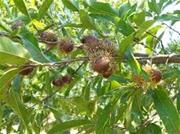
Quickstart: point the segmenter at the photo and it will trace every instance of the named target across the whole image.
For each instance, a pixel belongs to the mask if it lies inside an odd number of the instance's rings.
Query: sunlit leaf
[[[118,14],[114,8],[113,10],[113,7],[108,3],[98,2],[94,2],[89,6],[89,10],[92,14],[96,14],[110,16],[118,16]]]
[[[26,6],[23,0],[13,0],[16,6],[21,12],[27,16],[29,16]]]
[[[0,37],[0,64],[13,64],[20,65],[25,63],[29,61],[30,61],[30,54],[26,51],[27,50],[20,45],[20,44],[12,42],[11,40],[5,37]]]
[[[80,15],[80,19],[82,24],[84,28],[91,29],[96,29],[95,26],[95,25],[93,21],[90,17],[86,11],[82,10],[79,11]]]

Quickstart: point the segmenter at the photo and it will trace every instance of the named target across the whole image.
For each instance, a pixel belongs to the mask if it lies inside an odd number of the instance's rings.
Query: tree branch
[[[165,25],[170,29],[175,32],[179,35],[180,35],[180,32],[176,30],[167,24],[165,23],[163,23],[161,24]]]
[[[174,63],[180,63],[180,55],[175,54],[173,55],[160,55],[149,57],[143,57],[137,58],[138,61],[143,64],[147,63],[148,60],[152,61],[153,64],[159,64]]]
[[[145,64],[149,61],[150,61],[154,64],[160,64],[175,63],[180,63],[180,55],[176,54],[172,55],[159,55],[150,57],[149,58],[147,54],[137,53],[134,54],[134,55],[137,61],[138,60],[141,64]],[[76,58],[68,60],[63,60],[59,62],[52,63],[38,64],[31,64],[34,66],[51,66],[49,67],[57,66],[61,66],[63,65],[72,63],[78,61],[86,61],[90,59],[87,57],[79,57],[77,58]],[[126,58],[125,57],[123,61],[126,62]],[[120,57],[116,57],[114,58],[118,58]]]

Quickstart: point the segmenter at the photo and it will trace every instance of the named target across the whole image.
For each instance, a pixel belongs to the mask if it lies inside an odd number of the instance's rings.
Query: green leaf
[[[82,10],[80,10],[79,14],[80,12],[80,19],[83,26],[83,27],[91,30],[92,29],[96,29],[95,25],[93,21],[90,17],[86,11]]]
[[[120,17],[124,18],[127,14],[128,12],[131,8],[131,6],[129,2],[128,2],[121,4],[121,5],[119,9],[119,13]]]
[[[142,24],[139,28],[135,35],[136,38],[141,38],[142,36],[142,34],[143,36],[145,32],[149,30],[148,29],[155,23],[155,20],[150,20],[146,21],[143,23]]]
[[[22,101],[21,101],[19,96],[16,92],[10,91],[12,92],[7,93],[5,97],[3,98],[7,105],[11,107],[13,110],[19,117],[22,121],[24,125],[30,133],[30,131],[31,131],[29,127],[28,128],[29,121],[30,123],[31,112],[28,110],[26,108]]]
[[[85,119],[80,119],[82,120],[72,120],[57,124],[52,127],[48,132],[48,134],[58,134],[59,132],[63,132],[65,130],[70,129],[76,127],[83,126],[81,125],[86,125],[92,123],[90,121]]]
[[[133,15],[133,21],[137,24],[135,25],[140,26],[145,20],[145,12],[139,12],[141,13],[137,13]]]
[[[110,16],[118,16],[118,14],[109,3],[98,2],[94,2],[89,6],[89,10],[92,14],[96,14]]]
[[[134,30],[132,26],[121,19],[118,23],[117,26],[117,30],[119,30],[123,35],[127,36],[134,32]]]
[[[124,20],[126,20],[128,17],[129,16],[134,12],[136,11],[137,4],[132,5],[128,2],[121,4],[119,10],[119,16]]]
[[[28,59],[30,59],[30,55],[26,50],[26,49],[22,47],[22,45],[12,42],[11,40],[5,37],[0,37],[0,64],[12,64],[21,65],[31,60]]]
[[[26,29],[22,29],[20,33],[21,37],[22,40],[25,47],[29,52],[34,60],[40,62],[44,63],[47,62],[48,62],[48,60],[42,53],[39,47],[38,40],[34,37],[35,36]]]
[[[177,107],[179,114],[180,112],[180,94],[178,94],[177,99],[177,103],[176,101],[177,105]]]
[[[52,4],[53,0],[44,0],[43,4],[42,5],[39,10],[39,13],[38,16],[40,20],[46,13],[51,4]]]
[[[122,58],[127,49],[130,45],[132,45],[134,37],[133,38],[133,34],[130,35],[123,39],[119,45],[119,56]]]
[[[16,68],[12,68],[14,69],[9,70],[3,74],[0,78],[0,98],[3,98],[5,93],[8,91],[8,87],[11,82],[11,81],[16,75],[19,71],[20,70]]]
[[[133,73],[137,75],[138,74],[140,74],[141,70],[142,70],[139,62],[137,61],[132,53],[129,53],[127,59],[128,57],[127,61],[128,59],[127,63],[128,62],[131,67],[131,68],[133,72]]]
[[[79,7],[77,1],[73,0],[62,0],[63,4],[69,9],[72,11],[79,11]]]
[[[138,134],[162,134],[161,129],[158,125],[151,123],[153,124],[150,124],[144,128],[139,130],[139,131],[135,133]]]
[[[97,111],[98,115],[97,117],[96,130],[96,134],[104,134],[105,132],[106,126],[107,128],[109,124],[107,123],[109,122],[111,117],[110,116],[110,115],[115,107],[117,102],[122,96],[123,94],[127,92],[127,90],[125,90],[125,87],[121,87],[121,89],[123,89],[123,92],[121,92],[121,90],[117,91],[114,95],[110,102],[106,105],[104,109],[99,109],[99,111]]]
[[[180,132],[180,118],[178,113],[173,103],[170,98],[169,99],[167,92],[166,94],[165,90],[160,87],[157,89],[153,90],[153,94],[152,95],[153,97],[156,110],[164,124],[168,133],[171,134],[179,134]]]
[[[24,15],[29,16],[27,9],[23,0],[13,0],[16,6]]]
[[[158,6],[158,2],[157,4],[156,0],[149,0],[148,3],[149,7],[151,10],[152,11],[156,13],[156,14],[160,14],[161,11],[159,7]]]

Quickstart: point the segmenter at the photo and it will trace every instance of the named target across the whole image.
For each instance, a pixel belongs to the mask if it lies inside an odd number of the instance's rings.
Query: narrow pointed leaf
[[[62,0],[63,4],[69,9],[72,11],[79,11],[79,9],[77,1],[73,0]]]
[[[5,93],[6,92],[11,81],[16,75],[19,71],[19,69],[15,68],[10,70],[9,70],[3,74],[0,78],[0,98],[3,98]]]
[[[13,0],[16,6],[24,15],[29,16],[27,9],[23,0]]]
[[[86,11],[82,10],[80,10],[80,19],[83,27],[89,29],[96,29],[95,26],[94,22],[93,21],[90,17]]]
[[[173,103],[164,90],[165,89],[160,88],[159,89],[153,90],[153,97],[156,110],[164,124],[168,133],[171,134],[179,134],[180,132],[180,118],[178,113]]]
[[[88,120],[70,120],[72,121],[68,121],[61,123],[58,124],[53,126],[53,129],[52,127],[48,133],[49,134],[56,134],[60,132],[63,132],[65,130],[72,129],[70,128],[78,127],[82,125],[86,125],[92,123]]]
[[[44,0],[43,4],[42,5],[39,10],[39,13],[38,16],[40,20],[46,13],[51,4],[52,4],[53,0]]]

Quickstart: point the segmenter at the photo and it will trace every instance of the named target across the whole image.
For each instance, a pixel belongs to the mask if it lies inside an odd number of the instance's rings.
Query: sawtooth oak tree
[[[176,29],[174,25],[179,24],[180,18],[180,11],[174,8],[180,5],[180,0],[80,0],[0,0],[0,111],[0,133],[6,134],[37,134],[41,133],[54,134],[164,134],[180,134],[180,39],[180,30]],[[172,33],[167,35],[167,30]],[[172,37],[176,34],[176,38]]]

